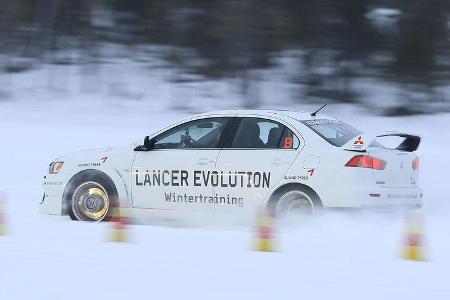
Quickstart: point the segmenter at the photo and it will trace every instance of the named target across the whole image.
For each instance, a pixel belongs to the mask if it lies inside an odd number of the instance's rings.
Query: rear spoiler
[[[395,136],[405,138],[395,149],[398,150],[410,152],[416,151],[418,148],[421,140],[420,136],[403,133],[397,133],[390,132],[382,134],[362,134],[355,137],[341,147],[342,149],[352,151],[365,151],[374,140],[378,138]]]

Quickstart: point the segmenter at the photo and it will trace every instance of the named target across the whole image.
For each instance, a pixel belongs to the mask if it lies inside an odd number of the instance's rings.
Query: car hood
[[[105,148],[97,148],[82,150],[62,155],[54,159],[53,161],[59,161],[76,160],[81,161],[79,160],[94,159],[99,159],[103,157],[115,149],[114,147],[107,147]]]

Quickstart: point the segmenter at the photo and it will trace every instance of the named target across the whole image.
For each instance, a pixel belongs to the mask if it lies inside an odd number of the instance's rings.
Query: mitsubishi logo
[[[357,140],[354,141],[354,145],[360,144],[361,145],[365,144],[364,143],[362,137],[363,136],[359,136],[357,139]]]

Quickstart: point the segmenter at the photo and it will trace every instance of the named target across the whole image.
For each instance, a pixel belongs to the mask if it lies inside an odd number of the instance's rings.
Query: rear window
[[[329,143],[335,146],[340,147],[347,143],[349,141],[356,136],[363,133],[363,132],[339,120],[321,119],[317,119],[313,120],[306,120],[301,122],[311,129]]]

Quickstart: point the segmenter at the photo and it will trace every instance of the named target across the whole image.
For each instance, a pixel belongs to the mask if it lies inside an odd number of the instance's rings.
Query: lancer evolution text
[[[189,172],[185,170],[152,170],[150,173],[147,169],[144,174],[139,174],[139,170],[135,170],[135,184],[138,186],[143,186],[147,185],[152,186],[188,186],[190,185],[198,187],[202,186],[206,187],[210,185],[214,187],[220,186],[223,187],[245,187],[249,188],[256,187],[269,187],[270,183],[270,173],[262,172],[240,172],[206,171],[194,170],[190,180]]]

